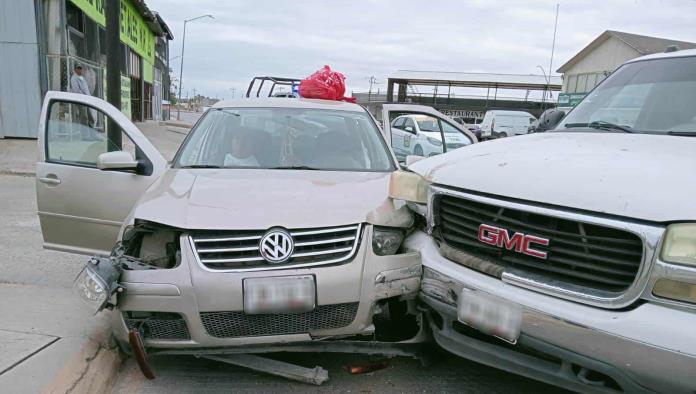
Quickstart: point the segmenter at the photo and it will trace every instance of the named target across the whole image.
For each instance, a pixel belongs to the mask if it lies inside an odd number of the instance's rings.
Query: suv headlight
[[[374,253],[379,256],[392,255],[396,253],[404,240],[404,234],[403,229],[398,228],[378,227],[373,227],[372,244]]]
[[[78,275],[74,281],[73,286],[73,291],[90,310],[94,315],[106,307],[112,295],[116,292],[119,287],[117,282],[120,276],[122,269],[119,265],[115,264],[108,258],[99,258],[93,257]]]
[[[394,199],[396,199],[424,204],[427,203],[427,195],[430,184],[425,178],[415,173],[404,171],[396,171],[391,174],[389,192],[389,196]]]
[[[661,251],[661,259],[666,262],[692,266],[696,266],[696,223],[683,223],[681,224],[673,224],[668,226]]]

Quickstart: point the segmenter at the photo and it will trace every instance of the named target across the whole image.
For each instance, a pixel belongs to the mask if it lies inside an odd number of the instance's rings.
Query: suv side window
[[[411,127],[412,129],[412,131],[411,132],[415,134],[416,132],[415,122],[410,118],[405,118],[404,129],[407,127]]]
[[[70,165],[96,167],[97,159],[100,154],[110,151],[121,150],[129,152],[134,158],[138,157],[136,145],[132,141],[119,127],[121,142],[119,147],[116,141],[108,140],[108,127],[118,127],[114,122],[110,122],[108,117],[102,112],[84,104],[60,101],[53,101],[49,110],[46,133],[46,161]]]

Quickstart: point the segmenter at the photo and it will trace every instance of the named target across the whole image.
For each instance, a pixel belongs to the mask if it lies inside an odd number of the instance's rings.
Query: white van
[[[483,120],[480,126],[482,134],[481,135],[483,139],[487,139],[505,137],[524,134],[527,134],[530,124],[536,120],[534,116],[527,112],[521,111],[495,110],[491,110],[486,112]]]

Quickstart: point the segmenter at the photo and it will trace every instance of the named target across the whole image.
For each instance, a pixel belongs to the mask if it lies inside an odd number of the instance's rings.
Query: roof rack
[[[261,97],[261,92],[263,87],[266,82],[272,83],[269,91],[267,97],[274,97],[274,92],[277,86],[290,86],[293,93],[294,91],[294,87],[299,85],[302,79],[293,78],[277,77],[263,76],[261,77],[254,77],[250,83],[247,90],[246,95],[247,98],[254,97]],[[255,96],[253,91],[255,90]]]

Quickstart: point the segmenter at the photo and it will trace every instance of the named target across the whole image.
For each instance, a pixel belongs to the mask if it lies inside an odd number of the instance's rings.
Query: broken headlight
[[[372,246],[375,254],[381,256],[396,254],[404,239],[404,231],[399,228],[377,227],[373,227]]]
[[[93,257],[86,265],[73,282],[73,291],[91,311],[95,314],[104,309],[108,304],[111,297],[119,288],[118,281],[122,271],[121,266],[113,263],[111,259]]]
[[[664,239],[661,254],[661,259],[666,262],[694,266],[696,266],[696,223],[681,223],[668,226]]]
[[[403,200],[409,202],[413,202],[421,204],[425,204],[427,201],[427,195],[430,184],[426,179],[416,173],[404,171],[396,171],[391,174],[389,192],[389,196],[394,199]]]

